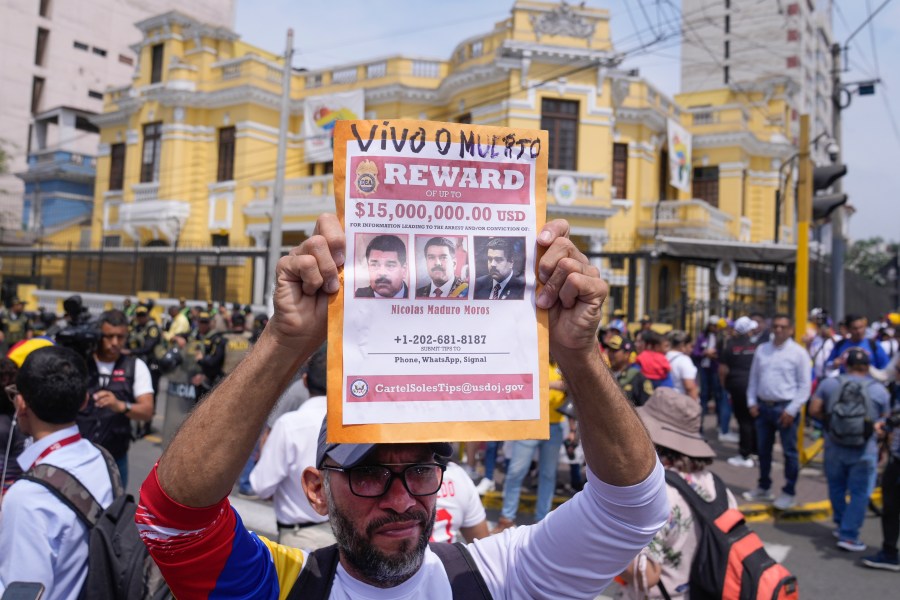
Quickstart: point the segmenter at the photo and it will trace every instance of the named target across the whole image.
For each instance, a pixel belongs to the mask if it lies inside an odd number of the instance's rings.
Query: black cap
[[[319,435],[316,459],[316,467],[321,468],[327,455],[341,467],[348,468],[358,465],[371,453],[375,450],[378,444],[355,444],[327,443],[327,415],[323,420]],[[429,444],[435,455],[443,459],[449,458],[453,452],[450,444],[446,442],[433,442]]]
[[[860,366],[864,366],[868,367],[870,364],[870,358],[868,353],[864,349],[857,347],[853,347],[848,350],[846,354],[846,363],[848,367]]]

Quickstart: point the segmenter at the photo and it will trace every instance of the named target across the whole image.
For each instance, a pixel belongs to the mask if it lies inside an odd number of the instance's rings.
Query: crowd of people
[[[52,598],[78,598],[87,570],[86,527],[45,488],[22,476],[39,463],[53,464],[76,475],[103,508],[114,498],[103,460],[108,452],[127,482],[129,444],[148,431],[160,390],[188,397],[199,404],[143,484],[136,526],[176,597],[266,597],[290,590],[335,590],[340,597],[475,597],[473,589],[485,597],[593,597],[616,580],[618,594],[626,598],[687,597],[700,528],[681,492],[662,475],[670,470],[707,501],[725,493],[724,507],[738,504],[708,468],[716,454],[704,438],[703,418],[713,416],[719,442],[737,447],[730,466],[759,469],[758,486],[742,496],[784,510],[795,506],[799,463],[796,432],[805,407],[825,439],[825,463],[838,547],[852,553],[867,549],[858,536],[881,462],[888,461],[883,473],[883,548],[862,560],[865,566],[900,571],[897,550],[900,513],[900,435],[890,436],[897,409],[900,357],[896,315],[872,329],[865,318],[849,315],[835,330],[828,314],[815,310],[803,345],[794,341],[794,324],[790,316],[752,314],[732,320],[713,316],[697,338],[677,329],[661,334],[648,316],[632,327],[619,312],[603,327],[598,320],[606,288],[586,259],[566,240],[562,222],[547,224],[541,281],[570,281],[571,293],[537,301],[550,311],[549,424],[547,439],[464,444],[456,451],[451,444],[327,444],[327,353],[324,344],[325,307],[342,255],[343,234],[334,219],[321,218],[316,234],[281,262],[273,323],[242,306],[172,304],[157,322],[153,301],[131,302],[88,321],[78,299],[69,298],[62,319],[25,313],[24,303],[14,297],[0,317],[2,335],[0,440],[6,448],[0,523],[0,592],[12,581],[41,581]],[[276,541],[249,533],[227,499],[235,486],[240,497],[271,499],[277,522]],[[537,482],[534,525],[516,523],[521,494],[531,472]],[[496,527],[489,528],[481,496],[502,486],[502,508]],[[569,465],[571,499],[551,511],[561,461]],[[780,494],[772,494],[775,435],[780,437],[785,469]],[[203,448],[204,469],[197,470],[197,448]],[[458,557],[440,547],[449,543],[460,550]],[[535,543],[542,548],[541,557],[525,549]],[[239,559],[247,569],[225,568]]]

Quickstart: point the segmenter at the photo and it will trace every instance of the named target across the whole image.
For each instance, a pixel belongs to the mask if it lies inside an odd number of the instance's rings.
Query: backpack
[[[139,535],[135,522],[136,503],[131,495],[125,493],[115,461],[106,449],[96,445],[105,459],[113,489],[114,501],[104,510],[79,480],[65,470],[48,464],[38,464],[21,477],[44,486],[75,513],[88,529],[89,535],[88,573],[78,599],[131,600],[163,600],[174,598]]]
[[[436,554],[443,564],[450,582],[453,598],[463,600],[492,600],[492,596],[478,568],[464,544],[458,542],[451,544],[440,542],[431,542],[428,547]],[[334,545],[318,549],[308,555],[307,560],[298,578],[287,596],[287,600],[325,600],[329,598],[336,573],[339,557],[338,546]]]
[[[675,472],[666,470],[666,482],[678,491],[689,505],[700,530],[696,552],[691,564],[688,597],[692,600],[754,600],[761,598],[776,600],[795,600],[799,598],[798,580],[784,567],[767,554],[759,537],[746,526],[743,514],[736,509],[728,508],[727,492],[724,483],[714,474],[716,497],[712,502],[707,502],[683,479]],[[671,599],[661,581],[658,586],[666,600]]]
[[[871,416],[872,412],[871,408],[872,404],[868,389],[869,381],[857,381],[841,375],[838,379],[840,385],[837,400],[830,406],[826,418],[826,429],[834,442],[839,445],[850,447],[863,447],[871,436],[874,430],[874,424]]]

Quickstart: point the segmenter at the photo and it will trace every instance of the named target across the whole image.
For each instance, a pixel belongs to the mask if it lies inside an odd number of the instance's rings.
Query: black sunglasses
[[[400,479],[408,493],[413,496],[427,496],[437,493],[441,486],[446,466],[438,463],[426,463],[422,464],[400,465],[396,464],[384,465],[366,465],[347,468],[327,465],[323,465],[321,469],[344,473],[348,476],[351,492],[357,496],[371,498],[383,496],[388,490],[395,479]],[[389,468],[391,466],[405,466],[399,473]]]

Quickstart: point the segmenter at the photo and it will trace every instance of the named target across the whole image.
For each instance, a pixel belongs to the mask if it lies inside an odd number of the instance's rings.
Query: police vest
[[[222,370],[223,374],[227,376],[232,372],[248,353],[250,348],[249,338],[242,333],[234,332],[230,332],[223,335],[225,346],[225,356]]]
[[[15,319],[10,318],[13,315],[8,315],[4,321],[4,340],[9,347],[25,339],[26,335],[28,320],[26,316],[22,315]]]
[[[89,378],[88,401],[84,409],[78,413],[76,420],[82,436],[91,441],[104,447],[117,459],[123,457],[127,452],[131,439],[131,427],[129,418],[125,415],[114,411],[110,408],[100,408],[95,405],[93,396],[97,391],[104,390],[111,391],[120,401],[134,403],[133,390],[136,358],[122,355],[116,362],[110,375],[101,375],[98,370],[96,360],[92,358],[88,363]]]
[[[136,325],[131,329],[130,333],[128,346],[130,350],[143,350],[148,338],[154,338],[156,341],[150,352],[146,356],[147,360],[159,359],[165,354],[166,348],[161,339],[159,327],[154,320],[149,320],[144,326]]]

